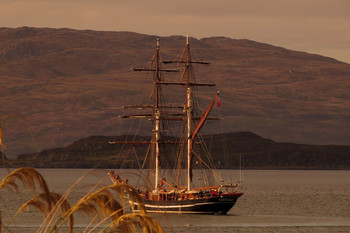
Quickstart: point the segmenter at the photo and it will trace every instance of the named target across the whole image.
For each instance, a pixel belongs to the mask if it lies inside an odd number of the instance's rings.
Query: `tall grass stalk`
[[[57,232],[67,220],[73,214],[78,211],[83,212],[91,216],[98,215],[100,210],[104,217],[109,216],[119,217],[125,214],[126,200],[126,195],[130,202],[135,202],[139,203],[141,207],[140,210],[144,213],[146,213],[146,210],[143,204],[142,199],[138,194],[136,190],[130,186],[125,184],[115,184],[106,186],[93,193],[89,193],[79,200],[71,209],[66,212],[64,216],[57,221],[51,228],[48,232]],[[117,201],[114,198],[111,191],[114,191],[122,201],[122,205]],[[118,214],[111,215],[115,212],[118,212]]]
[[[157,221],[147,214],[143,201],[136,189],[126,184],[115,184],[103,187],[96,191],[97,187],[101,184],[102,181],[98,182],[88,193],[72,206],[70,206],[67,200],[73,189],[89,172],[80,177],[63,195],[56,193],[51,193],[44,179],[39,172],[32,168],[19,168],[5,177],[0,184],[0,188],[6,188],[11,191],[19,192],[20,188],[19,183],[23,184],[23,187],[31,189],[34,193],[33,198],[23,204],[9,222],[7,226],[27,207],[32,206],[40,212],[46,217],[37,231],[37,233],[48,233],[58,232],[67,221],[69,225],[69,233],[73,232],[74,223],[73,214],[77,212],[82,212],[93,218],[83,232],[92,232],[98,228],[104,226],[100,232],[137,232],[140,230],[143,232],[164,232],[162,228]],[[134,203],[137,203],[139,214],[127,213],[127,211],[134,211]],[[42,192],[39,194],[35,194],[37,184]],[[1,213],[0,214],[0,232],[2,232],[2,228]],[[60,217],[57,212],[61,212]],[[104,217],[100,220],[101,215]]]
[[[45,180],[39,172],[33,168],[29,167],[25,167],[17,169],[5,177],[2,181],[0,185],[0,189],[2,188],[6,188],[16,192],[17,194],[19,191],[19,187],[17,183],[18,181],[26,188],[30,188],[33,192],[34,196],[35,196],[36,184],[38,184],[41,190],[44,199],[49,209],[51,210],[51,206],[52,207],[50,194],[48,186]]]
[[[85,173],[72,185],[67,190],[62,197],[56,204],[50,213],[45,219],[39,228],[37,232],[37,233],[46,232],[49,228],[53,221],[54,221],[55,217],[60,209],[60,205],[67,200],[67,198],[71,193],[74,187],[76,187],[78,184],[79,183],[90,174],[92,170],[89,170],[89,171]]]

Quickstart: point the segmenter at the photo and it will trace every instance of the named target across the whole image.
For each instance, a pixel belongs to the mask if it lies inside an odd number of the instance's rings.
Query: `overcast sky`
[[[350,64],[350,0],[344,0],[40,0],[39,0],[0,0],[0,27],[18,27],[22,26],[83,29],[117,31],[130,31],[161,36],[174,35],[184,35],[188,33],[192,36],[198,38],[217,36],[224,36],[236,39],[248,39],[284,47],[290,49],[315,53],[335,58]]]

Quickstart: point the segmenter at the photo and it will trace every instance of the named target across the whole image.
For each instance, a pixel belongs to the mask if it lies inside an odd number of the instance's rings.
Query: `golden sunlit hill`
[[[131,67],[148,67],[155,49],[156,36],[146,35],[129,32],[104,32],[98,31],[23,27],[21,28],[0,28],[0,72],[1,76],[0,113],[4,145],[7,157],[15,158],[18,154],[41,151],[45,149],[65,146],[79,139],[94,135],[120,135],[132,132],[125,128],[117,116],[122,114],[122,105],[131,104],[138,104],[151,93],[152,76],[130,71]],[[200,39],[190,38],[192,59],[210,61],[211,65],[196,69],[196,80],[203,82],[213,81],[217,85],[208,91],[215,92],[220,89],[221,108],[217,111],[224,119],[218,128],[226,133],[242,131],[251,131],[263,137],[278,141],[308,144],[350,144],[350,65],[328,57],[296,51],[248,40],[214,37]],[[185,44],[185,37],[181,36],[160,37],[161,55],[162,59],[179,59]]]

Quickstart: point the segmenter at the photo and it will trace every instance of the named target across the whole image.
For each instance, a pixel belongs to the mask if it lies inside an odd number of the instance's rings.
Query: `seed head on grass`
[[[141,213],[135,213],[131,214],[128,214],[124,215],[117,219],[107,226],[102,230],[99,232],[115,232],[115,230],[122,232],[129,233],[139,232],[138,229],[142,230],[142,232],[147,233],[164,233],[164,231],[161,226],[154,218],[147,214]]]
[[[67,220],[73,214],[78,211],[83,212],[95,218],[95,216],[101,212],[105,219],[101,221],[105,221],[108,219],[112,219],[112,225],[116,223],[119,218],[125,215],[126,208],[128,203],[137,202],[141,213],[146,215],[146,210],[143,203],[142,199],[136,190],[132,187],[126,184],[114,184],[112,185],[103,187],[95,192],[87,194],[82,198],[69,210],[65,214],[63,218],[56,222],[49,232],[57,232],[60,228]],[[121,204],[112,194],[113,191],[121,201]],[[135,208],[131,204],[131,209]]]
[[[63,225],[68,221],[69,223],[69,233],[73,232],[73,214],[78,211],[85,213],[94,218],[99,217],[100,213],[103,215],[104,219],[92,226],[92,231],[107,221],[110,222],[101,232],[137,232],[140,230],[151,233],[156,232],[164,232],[160,225],[152,217],[148,215],[142,199],[135,188],[126,184],[115,184],[104,187],[94,192],[89,192],[74,205],[71,208],[66,199],[71,190],[70,188],[64,196],[56,193],[50,193],[46,182],[39,172],[32,168],[19,168],[3,179],[0,185],[0,188],[6,188],[12,191],[19,192],[19,183],[28,188],[32,189],[35,195],[36,184],[40,186],[42,193],[36,195],[30,200],[22,205],[10,222],[28,206],[36,207],[46,217],[42,225],[37,232],[58,232]],[[129,204],[132,212],[134,209],[134,203],[137,203],[139,213],[135,214],[125,214]],[[58,210],[61,210],[61,216],[56,218]],[[0,233],[2,226],[0,212]],[[86,233],[90,227],[90,224],[85,231]]]
[[[52,205],[51,206],[51,201],[49,189],[47,184],[45,180],[39,172],[33,168],[29,167],[25,167],[17,169],[5,177],[2,181],[0,185],[0,188],[6,188],[10,190],[14,191],[18,193],[19,191],[19,187],[17,182],[21,182],[23,186],[24,187],[32,189],[34,195],[35,195],[36,185],[37,184],[38,184],[44,197],[48,207],[51,209]]]
[[[31,206],[39,210],[42,214],[44,218],[45,218],[51,214],[53,214],[52,211],[47,204],[46,199],[46,193],[42,193],[37,195],[30,200],[23,204],[9,222],[8,225],[22,212],[28,207]],[[50,198],[52,202],[52,206],[53,205],[61,210],[62,215],[70,209],[70,206],[67,200],[63,199],[61,194],[51,192],[50,194]],[[73,224],[74,226],[73,216],[70,216],[69,221],[69,232],[73,232]]]

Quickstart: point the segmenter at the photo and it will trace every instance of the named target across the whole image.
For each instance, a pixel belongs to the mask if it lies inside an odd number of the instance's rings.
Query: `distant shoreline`
[[[210,141],[212,145],[211,152],[215,169],[240,169],[240,156],[242,160],[242,169],[257,170],[350,170],[350,146],[336,145],[310,145],[290,143],[281,143],[266,139],[250,132],[239,132],[235,133],[219,134],[209,136],[204,136],[205,140]],[[140,161],[136,161],[134,154],[126,154],[121,145],[111,145],[107,143],[110,139],[124,138],[127,136],[92,136],[87,138],[81,139],[63,148],[55,148],[46,150],[36,153],[25,154],[19,155],[17,160],[7,160],[9,167],[18,167],[29,166],[39,168],[82,168],[86,169],[97,168],[114,169],[119,168],[134,169],[138,169],[138,162],[143,161],[145,152],[145,147],[139,147],[136,148]],[[220,143],[224,135],[229,144],[226,152]],[[170,162],[168,165],[162,164],[163,168],[170,168],[174,162]]]

